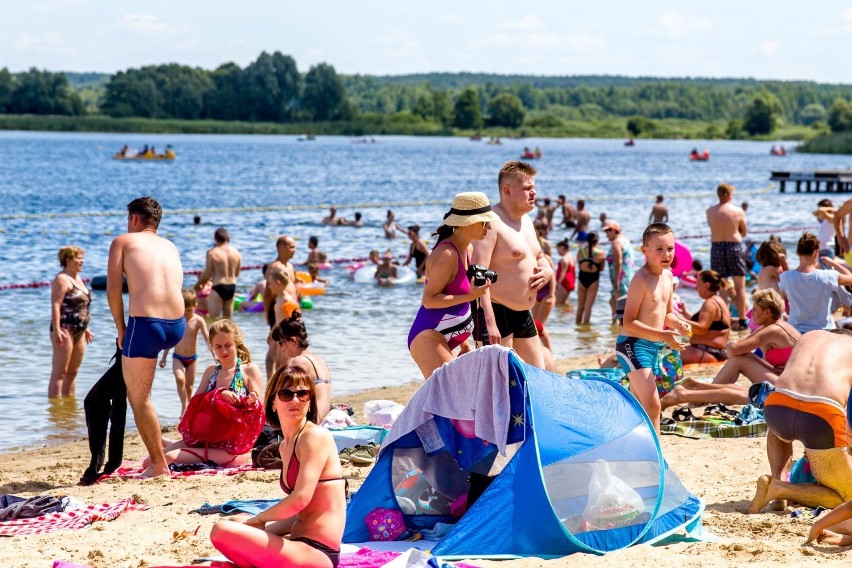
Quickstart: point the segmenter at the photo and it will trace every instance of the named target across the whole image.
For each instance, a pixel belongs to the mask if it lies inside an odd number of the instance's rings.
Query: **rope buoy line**
[[[790,227],[774,229],[765,229],[749,230],[749,234],[770,234],[783,232],[804,231],[814,231],[819,228],[815,226],[798,226],[794,227]],[[677,236],[677,240],[694,239],[709,238],[712,236],[708,233],[706,234]]]
[[[333,206],[343,208],[376,208],[433,205],[451,205],[449,200],[435,200],[433,201],[421,201],[372,203],[338,204],[328,203],[312,205],[253,206],[226,208],[199,208],[165,209],[163,214],[197,214],[231,212],[257,212],[314,210],[327,209]],[[0,215],[0,219],[29,219],[52,218],[93,217],[127,216],[127,211],[90,211],[83,212],[44,213],[28,214],[8,214]]]
[[[362,208],[375,208],[398,207],[433,205],[450,205],[452,200],[431,200],[425,201],[374,202],[347,204],[326,203],[310,205],[252,206],[241,207],[197,208],[166,209],[163,214],[193,214],[247,212],[298,211],[327,209],[332,206],[349,209]],[[127,211],[89,211],[87,212],[77,212],[18,214],[1,214],[0,219],[27,219],[125,216]],[[716,196],[715,192],[693,192],[684,194],[670,194],[667,199],[687,199],[711,197]],[[738,190],[740,195],[755,195],[769,193],[774,187],[774,183],[765,188],[754,190]],[[611,201],[612,197],[602,197],[583,198],[586,202],[605,201]]]
[[[46,281],[33,281],[35,282],[23,283],[0,284],[0,291],[12,289],[26,289],[48,287],[52,285],[52,282]],[[369,257],[355,257],[351,258],[330,259],[326,262],[333,264],[364,262],[369,260]],[[239,267],[241,271],[262,269],[264,264],[253,264]],[[184,270],[184,275],[199,275],[203,271],[200,269]],[[90,283],[93,278],[83,278],[83,283]],[[399,255],[398,258],[406,258],[406,255]]]

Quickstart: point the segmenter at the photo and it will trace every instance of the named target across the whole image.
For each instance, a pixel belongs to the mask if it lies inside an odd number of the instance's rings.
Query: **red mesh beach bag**
[[[222,397],[222,392],[228,389],[221,388],[205,393],[199,393],[191,398],[186,411],[178,426],[178,430],[187,444],[192,446],[222,449],[233,455],[240,455],[252,449],[263,427],[265,420],[263,407],[259,401],[249,403],[247,398],[242,398],[237,406]]]

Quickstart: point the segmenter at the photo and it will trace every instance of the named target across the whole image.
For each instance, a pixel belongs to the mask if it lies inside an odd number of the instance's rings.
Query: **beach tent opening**
[[[376,465],[348,506],[344,543],[365,542],[371,537],[366,521],[377,508],[400,511],[409,530],[432,529],[438,522],[454,523],[430,552],[445,557],[527,556],[556,557],[578,552],[605,553],[639,543],[655,542],[675,532],[699,529],[703,503],[685,489],[663,458],[658,436],[636,400],[619,384],[602,378],[571,379],[524,364],[512,351],[499,346],[489,346],[464,355],[441,367],[420,387],[393,426],[380,451]],[[485,487],[479,498],[458,518],[471,493]],[[486,485],[475,483],[483,478],[491,481]]]

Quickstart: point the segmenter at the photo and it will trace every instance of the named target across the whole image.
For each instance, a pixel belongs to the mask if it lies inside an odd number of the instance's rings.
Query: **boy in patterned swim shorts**
[[[677,341],[676,337],[679,333],[691,335],[691,325],[674,313],[672,308],[673,278],[670,268],[674,255],[674,237],[672,229],[666,224],[655,223],[647,227],[643,235],[642,253],[648,258],[646,264],[636,272],[629,286],[624,314],[622,334],[617,337],[616,352],[619,363],[628,377],[630,391],[638,400],[659,433],[661,405],[655,381],[655,370],[657,366],[659,349],[663,343],[678,351],[682,351],[685,346]]]

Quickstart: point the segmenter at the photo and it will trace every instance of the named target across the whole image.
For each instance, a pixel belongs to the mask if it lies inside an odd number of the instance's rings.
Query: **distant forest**
[[[490,128],[556,132],[569,123],[615,120],[633,136],[653,136],[661,120],[702,121],[707,123],[705,136],[731,138],[767,135],[780,127],[798,125],[819,133],[852,131],[852,86],[798,81],[763,81],[747,79],[502,75],[475,73],[437,73],[394,76],[347,75],[337,73],[331,64],[321,63],[301,72],[293,58],[278,52],[262,53],[246,67],[226,62],[213,71],[174,63],[127,69],[114,74],[54,72],[34,69],[15,74],[0,68],[0,114],[29,115],[97,115],[118,118],[236,121],[281,123],[390,122],[398,125],[427,126],[443,133],[472,132]]]

